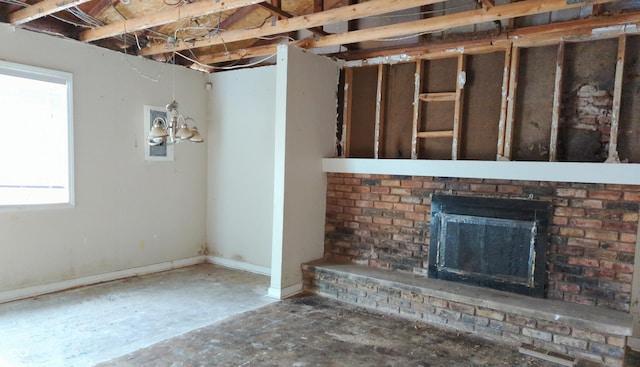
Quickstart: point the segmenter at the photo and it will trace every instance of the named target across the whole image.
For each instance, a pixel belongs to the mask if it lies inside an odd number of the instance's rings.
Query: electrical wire
[[[444,29],[439,29],[441,30],[430,31],[413,34],[401,37],[393,38],[384,38],[371,40],[371,41],[378,42],[390,42],[406,40],[428,34],[438,33],[444,31]]]
[[[168,6],[177,6],[181,4],[182,2],[182,0],[179,0],[174,3],[171,3],[165,0],[162,0],[163,4],[164,4]]]
[[[69,12],[84,22],[94,27],[99,27],[104,25],[105,23],[94,17],[86,13],[79,8],[77,7],[72,7],[67,9],[68,13]]]
[[[109,2],[114,11],[120,15],[123,20],[130,20],[114,5],[113,0],[109,0]],[[153,33],[162,37],[166,42],[166,38],[169,36],[167,35],[156,31],[150,28],[148,28],[144,31],[148,32]]]
[[[104,24],[96,24],[88,19],[78,15],[79,13],[83,14],[87,17],[89,17],[93,20],[97,21],[97,19],[91,17],[77,8],[67,8],[66,11],[85,23],[87,24],[81,24],[61,17],[53,14],[47,15],[53,18],[60,21],[77,27],[88,28],[93,28],[93,27],[102,25]],[[16,0],[0,0],[0,2],[23,7],[26,8],[32,5]],[[50,33],[63,36],[65,36],[61,34],[56,32],[50,32]]]
[[[129,62],[129,55],[126,51],[125,47],[125,51],[122,57],[123,59],[130,68],[137,72],[138,75],[143,78],[151,81],[155,83],[159,82],[160,79],[164,73],[166,68],[167,62],[161,64],[163,64],[162,68],[155,76],[151,76],[147,75],[140,70],[139,68]]]
[[[191,58],[181,53],[176,51],[176,54],[184,58],[189,61],[206,68],[213,69],[226,70],[230,70],[249,67],[257,65],[264,62],[278,54],[275,53],[267,56],[263,58],[248,64],[237,65],[233,66],[213,66],[202,63],[200,61]]]
[[[260,36],[255,38],[258,38],[256,39],[267,40],[286,39],[289,41],[295,41],[295,39],[289,36],[275,36],[271,37],[265,36]]]

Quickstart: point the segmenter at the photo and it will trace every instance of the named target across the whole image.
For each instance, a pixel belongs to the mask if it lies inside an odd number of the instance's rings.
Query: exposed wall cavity
[[[351,62],[352,82],[349,87],[350,110],[345,112],[349,126],[347,157],[368,158],[411,158],[414,147],[418,159],[452,159],[453,116],[460,115],[459,159],[494,160],[497,155],[498,141],[509,141],[511,148],[511,161],[538,161],[603,162],[609,158],[612,128],[616,108],[615,95],[618,90],[621,96],[618,121],[617,150],[620,162],[640,163],[640,40],[640,36],[627,36],[622,78],[616,87],[616,73],[619,43],[618,38],[568,43],[561,48],[557,45],[519,48],[517,63],[511,65],[510,75],[516,75],[515,85],[503,83],[506,68],[504,51],[465,55],[462,70],[465,82],[459,98],[462,108],[456,112],[458,53],[451,53],[451,57],[428,59],[360,67]],[[508,127],[510,108],[514,109],[512,127],[508,134],[499,136],[499,123],[502,117]],[[416,142],[412,142],[414,116],[416,120]],[[503,98],[512,87],[515,91],[513,97]],[[380,125],[378,138],[376,134],[376,120]],[[555,102],[559,109],[556,115],[554,108]]]
[[[549,161],[549,148],[556,63],[557,47],[553,46],[522,49],[520,53],[520,59],[516,100],[516,110],[514,124],[513,159],[525,161]]]
[[[560,131],[558,159],[564,161],[604,162],[608,154],[609,138],[611,123],[612,101],[617,53],[617,39],[567,44],[565,51],[565,70],[562,102],[563,107],[562,114],[563,121]]]

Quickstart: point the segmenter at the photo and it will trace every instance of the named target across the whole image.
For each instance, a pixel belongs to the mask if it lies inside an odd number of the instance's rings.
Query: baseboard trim
[[[75,288],[136,276],[160,272],[202,263],[208,261],[205,255],[195,257],[155,264],[129,269],[79,278],[58,282],[35,286],[0,292],[0,303],[4,303],[21,299],[28,298]]]
[[[238,261],[219,257],[209,256],[205,259],[210,263],[234,269],[246,271],[253,273],[270,276],[271,272],[271,268],[261,266]]]
[[[269,288],[267,296],[281,300],[293,296],[302,292],[302,283],[298,283],[291,286],[287,287],[281,289],[272,287]]]

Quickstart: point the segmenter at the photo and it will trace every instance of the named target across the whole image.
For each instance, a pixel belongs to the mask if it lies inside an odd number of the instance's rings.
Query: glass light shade
[[[159,119],[155,119],[153,125],[148,136],[150,139],[153,138],[161,138],[166,137],[169,135],[164,127],[162,121]]]
[[[161,137],[155,138],[149,137],[147,141],[149,145],[154,146],[156,146],[162,144],[165,140],[165,139]]]
[[[204,142],[204,140],[198,131],[197,127],[194,126],[191,130],[193,132],[193,136],[188,140],[192,142],[199,143]]]
[[[190,138],[194,135],[194,132],[190,130],[186,123],[185,123],[180,126],[180,127],[176,133],[175,135],[175,139],[186,140]]]

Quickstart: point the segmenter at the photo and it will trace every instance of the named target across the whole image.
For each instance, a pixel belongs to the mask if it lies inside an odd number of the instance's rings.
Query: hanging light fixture
[[[173,101],[166,105],[167,114],[166,118],[159,116],[153,120],[152,127],[148,135],[147,140],[148,144],[154,146],[159,145],[164,143],[169,144],[176,144],[182,142],[200,143],[205,141],[195,125],[190,128],[187,121],[190,121],[195,124],[195,120],[189,117],[184,116],[178,112],[178,103],[175,99],[175,52],[173,53],[172,78]]]

